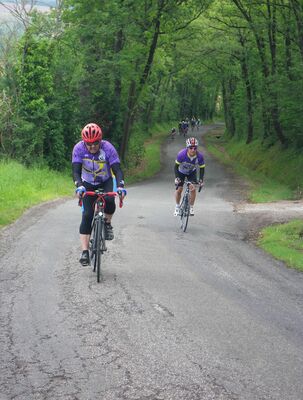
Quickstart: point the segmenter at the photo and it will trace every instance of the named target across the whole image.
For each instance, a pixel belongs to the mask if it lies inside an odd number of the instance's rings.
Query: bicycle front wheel
[[[92,259],[94,264],[93,271],[97,273],[97,282],[100,282],[101,272],[101,257],[102,253],[101,248],[101,240],[102,222],[101,218],[96,217],[98,218],[94,221],[93,232],[92,230],[91,249],[91,261]]]
[[[94,218],[92,226],[92,230],[90,238],[89,248],[90,258],[90,262],[93,263],[94,267],[93,269],[95,272],[95,265],[96,247],[96,243],[97,225],[97,220]]]
[[[183,198],[180,208],[181,230],[182,228],[183,232],[185,232],[187,228],[188,224],[188,221],[190,212],[190,208],[188,196],[187,196]]]
[[[97,282],[99,283],[101,279],[101,261],[103,250],[103,240],[102,235],[104,238],[104,223],[102,219],[100,218],[98,221],[98,229],[97,227],[98,235],[98,239],[96,245],[96,266],[97,278]],[[103,232],[103,236],[102,234]]]

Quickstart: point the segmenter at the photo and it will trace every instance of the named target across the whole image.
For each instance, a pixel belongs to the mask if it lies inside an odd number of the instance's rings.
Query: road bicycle
[[[122,191],[112,192],[104,192],[103,189],[99,189],[95,191],[86,191],[83,196],[95,196],[96,200],[94,204],[94,216],[92,222],[92,229],[89,246],[90,259],[93,264],[93,271],[97,273],[97,282],[100,282],[101,276],[101,262],[103,253],[107,251],[105,235],[105,215],[104,211],[106,203],[106,197],[114,197],[119,196],[119,207],[121,208],[123,204],[122,197]]]
[[[194,182],[186,181],[184,182],[185,188],[183,195],[182,200],[181,200],[179,213],[181,225],[180,226],[184,233],[186,231],[190,214],[190,185],[194,185],[198,183]],[[200,192],[202,188],[202,184],[199,184],[199,187],[198,192]]]

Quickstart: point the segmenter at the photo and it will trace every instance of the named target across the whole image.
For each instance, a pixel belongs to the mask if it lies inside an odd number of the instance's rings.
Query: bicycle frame
[[[95,196],[96,200],[94,204],[94,214],[92,222],[92,230],[89,249],[90,253],[90,259],[93,260],[94,267],[92,271],[97,272],[97,282],[100,282],[101,274],[101,261],[102,255],[107,249],[105,241],[105,215],[104,211],[106,204],[106,196],[112,197],[119,196],[120,199],[119,206],[121,208],[123,204],[121,193],[113,192],[104,192],[100,189],[95,191],[88,191],[84,193],[84,196]]]
[[[181,229],[185,232],[187,228],[190,212],[190,187],[191,185],[195,185],[195,183],[186,180],[184,183],[185,187],[186,185],[185,190],[183,194],[180,206],[180,210],[179,212],[181,224]],[[202,185],[199,185],[199,189],[198,192],[200,192],[202,188]]]
[[[189,201],[190,197],[190,192],[189,188],[191,184],[191,182],[187,182],[189,181],[185,182],[186,187],[184,192],[182,198],[180,206],[180,213],[181,229],[185,232],[187,228],[190,210],[190,205]]]

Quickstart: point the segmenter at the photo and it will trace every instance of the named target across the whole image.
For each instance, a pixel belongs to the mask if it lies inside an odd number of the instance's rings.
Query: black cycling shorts
[[[186,175],[178,171],[178,177],[181,181],[178,185],[178,187],[183,187],[185,179],[187,178],[187,180],[193,183],[197,183],[197,172],[196,170],[187,175]]]

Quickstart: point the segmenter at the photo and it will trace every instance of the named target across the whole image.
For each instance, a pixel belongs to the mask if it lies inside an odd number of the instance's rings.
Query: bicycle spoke
[[[185,232],[187,228],[190,210],[189,199],[189,194],[187,190],[186,191],[182,199],[180,207],[180,215],[181,225],[181,229]]]

